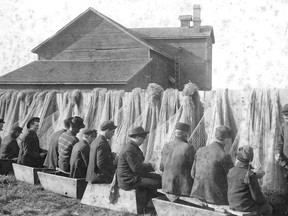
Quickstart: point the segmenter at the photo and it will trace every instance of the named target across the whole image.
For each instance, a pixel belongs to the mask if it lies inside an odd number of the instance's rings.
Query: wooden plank
[[[31,184],[39,184],[39,181],[37,173],[39,171],[47,171],[50,169],[40,168],[35,168],[18,164],[14,163],[12,164],[14,172],[14,173],[16,180],[25,182]]]
[[[193,215],[194,216],[217,216],[232,215],[225,213],[217,212],[202,208],[198,207],[198,206],[187,203],[185,204],[181,203],[171,202],[164,199],[166,198],[153,198],[152,201],[156,210],[158,216],[173,216],[178,215],[185,216],[189,216]]]
[[[0,174],[3,175],[7,175],[13,173],[13,169],[12,164],[14,161],[9,159],[0,159]]]
[[[62,176],[58,174],[50,172],[44,173],[46,172],[38,172],[38,175],[40,183],[43,187],[44,189],[63,195],[68,197],[81,199],[85,190],[87,183],[85,180],[85,178],[81,178],[79,179]]]
[[[83,204],[109,209],[117,211],[121,211],[130,212],[136,214],[140,211],[139,206],[139,202],[137,202],[136,195],[136,190],[126,191],[119,189],[119,196],[118,200],[115,204],[111,204],[109,200],[110,190],[111,187],[110,184],[92,184],[88,183],[82,199],[81,202]]]

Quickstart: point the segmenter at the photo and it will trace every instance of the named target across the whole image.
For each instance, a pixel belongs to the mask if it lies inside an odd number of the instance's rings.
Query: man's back
[[[217,142],[215,142],[207,146],[201,148],[196,152],[195,159],[191,173],[194,178],[194,183],[192,189],[191,196],[199,199],[204,200],[210,203],[219,204],[228,204],[227,195],[228,186],[227,181],[227,176],[229,169],[233,167],[233,163],[230,155],[226,155],[224,150],[224,146]]]
[[[191,189],[193,184],[193,180],[190,174],[191,172],[192,166],[194,159],[195,151],[193,147],[186,142],[176,138],[175,141],[165,144],[164,149],[163,147],[164,153],[163,152],[162,157],[160,168],[163,169],[162,182],[162,190],[167,193],[178,195],[190,195]],[[166,148],[171,148],[167,155]]]
[[[47,156],[46,157],[44,164],[44,166],[49,168],[52,169],[56,169],[57,166],[58,168],[58,140],[62,133],[66,132],[66,130],[64,129],[57,131],[51,135],[51,139],[49,143]]]
[[[89,161],[90,146],[86,140],[81,140],[81,141],[75,144],[72,151],[70,161],[70,177],[75,178],[85,178]]]
[[[11,134],[9,134],[9,135],[3,138],[2,143],[0,149],[0,158],[3,159],[10,159],[17,158],[19,153],[19,147],[16,138],[13,138]]]
[[[70,159],[73,146],[79,141],[75,134],[71,133],[73,132],[69,130],[61,134],[58,140],[58,151],[59,155],[58,164],[60,169],[65,172],[70,172]]]

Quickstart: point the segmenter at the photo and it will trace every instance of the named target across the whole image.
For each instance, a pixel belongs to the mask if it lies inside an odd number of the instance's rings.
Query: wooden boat
[[[43,168],[36,168],[22,165],[15,163],[12,164],[14,172],[14,173],[16,180],[25,182],[31,184],[39,184],[39,181],[37,173],[39,171],[43,172],[44,171],[48,171],[51,169]]]
[[[59,194],[62,195],[73,198],[81,199],[85,190],[87,183],[84,178],[71,178],[67,176],[64,176],[62,173],[54,171],[55,172],[52,171],[48,172],[38,172],[38,176],[40,183],[45,190],[48,190]]]

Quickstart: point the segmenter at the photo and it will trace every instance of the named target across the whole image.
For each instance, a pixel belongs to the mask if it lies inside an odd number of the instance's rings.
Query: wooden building
[[[212,82],[212,45],[215,41],[212,26],[201,26],[200,13],[200,6],[194,5],[193,19],[191,15],[179,16],[181,26],[168,28],[126,28],[90,7],[52,36],[33,49],[32,52],[38,55],[38,60],[30,63],[0,77],[0,89],[89,89],[100,87],[111,89],[122,89],[129,91],[136,87],[146,88],[150,82],[158,83],[164,88],[172,87],[181,89],[189,80],[198,85],[201,90],[210,90]],[[193,26],[189,25],[193,20]]]

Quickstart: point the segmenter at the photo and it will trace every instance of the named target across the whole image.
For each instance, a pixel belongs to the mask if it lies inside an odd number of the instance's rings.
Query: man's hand
[[[280,154],[276,154],[275,157],[276,162],[277,161],[281,161],[282,159],[281,155]]]

